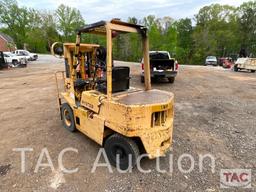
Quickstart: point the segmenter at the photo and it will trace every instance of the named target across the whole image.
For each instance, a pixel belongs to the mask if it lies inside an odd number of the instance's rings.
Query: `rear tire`
[[[127,170],[129,167],[132,168],[136,165],[139,154],[140,154],[138,146],[135,141],[129,138],[123,136],[119,134],[113,134],[105,141],[104,148],[106,152],[108,159],[112,166],[118,167],[122,170]],[[117,158],[118,153],[120,156],[120,161],[118,165]],[[131,156],[131,161],[129,164],[129,156]]]
[[[15,67],[16,66],[18,65],[18,61],[17,60],[13,60],[12,63]]]
[[[251,70],[251,73],[255,73],[255,70]]]
[[[238,68],[237,65],[234,65],[234,71],[237,72],[238,72]]]
[[[175,79],[175,77],[170,77],[169,79],[168,77],[169,83],[174,83]]]
[[[66,103],[63,103],[61,106],[61,115],[64,128],[66,128],[68,131],[73,132],[76,130],[74,117],[72,108]]]
[[[145,76],[141,76],[141,83],[144,83],[145,82],[144,77]]]

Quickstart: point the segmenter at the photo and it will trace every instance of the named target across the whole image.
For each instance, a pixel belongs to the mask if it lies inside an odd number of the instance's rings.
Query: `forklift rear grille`
[[[165,111],[157,112],[152,113],[151,123],[151,127],[160,126],[164,126],[165,123],[168,115],[168,110]]]

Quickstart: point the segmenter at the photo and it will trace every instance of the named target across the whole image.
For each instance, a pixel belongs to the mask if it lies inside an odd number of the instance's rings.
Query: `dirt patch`
[[[220,191],[219,184],[219,171],[223,168],[240,168],[255,169],[256,127],[255,115],[256,111],[256,94],[255,89],[256,75],[249,73],[237,73],[220,68],[181,66],[179,73],[174,84],[170,84],[166,81],[153,83],[152,88],[173,92],[175,96],[175,112],[173,140],[173,144],[171,152],[161,159],[161,167],[169,170],[170,165],[169,157],[172,153],[174,163],[173,172],[159,173],[156,169],[156,161],[146,159],[141,162],[144,168],[153,170],[148,175],[135,170],[131,173],[121,174],[116,171],[110,174],[106,168],[98,168],[95,173],[91,173],[92,167],[100,148],[97,144],[78,132],[71,134],[63,128],[59,115],[56,99],[56,90],[54,72],[65,69],[63,64],[49,56],[40,56],[38,62],[29,64],[27,68],[0,72],[1,81],[0,92],[0,113],[1,129],[0,152],[1,150],[0,162],[4,162],[1,168],[0,191],[25,191],[101,191],[105,192],[124,191],[211,191]],[[181,173],[177,167],[177,159],[184,153],[192,154],[196,161],[195,170],[187,174]],[[213,174],[207,167],[201,174],[198,170],[198,154],[212,154],[216,159],[216,169]],[[54,165],[55,173],[48,167],[40,169],[38,173],[34,172],[37,161],[41,151],[45,146],[48,150]],[[72,174],[63,174],[59,172],[58,155],[63,148],[72,147],[77,149],[79,154],[68,152],[64,158],[65,168],[78,168],[79,172]],[[132,74],[131,87],[144,88],[140,82],[140,65],[136,64],[122,63],[131,67]],[[21,147],[28,147],[34,150],[26,153],[26,173],[21,173],[21,154],[12,150]],[[185,168],[190,166],[189,162],[184,161]],[[255,174],[251,185],[255,186]],[[242,191],[238,189],[233,191]]]

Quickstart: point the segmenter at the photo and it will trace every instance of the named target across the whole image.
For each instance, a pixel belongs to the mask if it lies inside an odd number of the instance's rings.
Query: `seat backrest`
[[[114,93],[122,91],[128,90],[130,85],[130,69],[129,67],[125,67],[119,66],[117,67],[113,67],[112,70],[112,93]],[[106,78],[105,80],[101,80],[101,82],[98,86],[98,90],[106,94],[107,90],[107,85]]]
[[[130,81],[130,68],[125,66],[119,66],[117,67],[113,67],[112,70],[112,91],[113,93],[121,91],[124,91],[129,89]]]

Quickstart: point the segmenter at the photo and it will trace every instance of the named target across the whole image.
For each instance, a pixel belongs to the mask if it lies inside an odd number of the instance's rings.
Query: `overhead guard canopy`
[[[103,35],[106,36],[107,54],[107,95],[108,99],[111,99],[112,95],[112,61],[113,63],[112,56],[112,38],[115,36],[113,32],[122,33],[137,33],[141,35],[142,39],[144,64],[145,90],[149,90],[151,89],[150,78],[150,73],[149,56],[148,51],[149,53],[149,46],[147,34],[147,28],[143,26],[129,23],[123,22],[117,19],[114,19],[109,22],[104,21],[100,21],[86,26],[82,28],[77,31],[76,45],[75,54],[77,60],[77,58],[80,48],[81,38],[81,34],[84,33]],[[74,63],[76,63],[76,60],[75,61]]]
[[[88,33],[97,34],[106,35],[106,26],[107,26],[112,30],[113,30],[121,32],[135,32],[143,34],[147,34],[146,33],[147,28],[141,25],[139,25],[128,23],[118,20],[114,19],[109,22],[103,21],[101,21],[87,25],[84,27],[78,30],[76,34],[81,35],[81,33]]]

